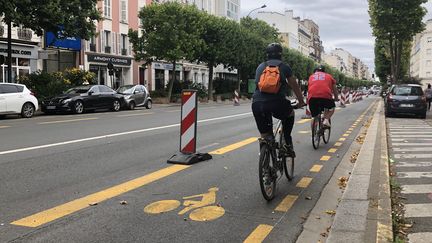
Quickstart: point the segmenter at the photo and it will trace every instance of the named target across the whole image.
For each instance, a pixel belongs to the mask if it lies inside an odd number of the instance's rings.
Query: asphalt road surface
[[[140,109],[132,111],[87,113],[82,115],[64,115],[38,116],[31,119],[18,119],[10,116],[0,120],[0,242],[223,242],[254,242],[262,240],[266,242],[294,242],[302,230],[302,224],[317,201],[321,192],[361,127],[361,121],[367,120],[368,110],[375,99],[369,98],[343,109],[338,108],[333,120],[332,135],[329,144],[323,145],[317,150],[312,149],[309,120],[300,120],[305,110],[298,110],[293,133],[296,153],[295,178],[290,183],[283,177],[278,183],[277,197],[269,203],[262,197],[258,181],[258,133],[251,112],[250,103],[243,102],[239,107],[228,104],[209,104],[199,106],[197,147],[199,152],[210,152],[214,159],[189,166],[166,164],[167,160],[179,150],[179,134],[180,106],[154,106],[152,110]],[[353,130],[349,128],[354,124],[359,125]]]

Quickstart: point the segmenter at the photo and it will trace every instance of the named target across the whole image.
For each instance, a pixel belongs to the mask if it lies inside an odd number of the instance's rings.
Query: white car
[[[13,114],[21,114],[21,116],[25,118],[29,118],[33,116],[35,112],[38,108],[38,100],[33,94],[25,85],[12,83],[0,83],[0,115]]]

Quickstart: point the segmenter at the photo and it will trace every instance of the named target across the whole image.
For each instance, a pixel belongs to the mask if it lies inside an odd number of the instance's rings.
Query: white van
[[[21,114],[21,116],[25,118],[29,118],[33,116],[35,112],[38,108],[38,100],[33,94],[25,85],[12,83],[0,83],[0,115],[13,114]]]

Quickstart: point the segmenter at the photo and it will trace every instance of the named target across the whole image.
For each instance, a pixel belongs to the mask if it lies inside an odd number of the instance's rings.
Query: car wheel
[[[22,108],[21,112],[21,116],[24,118],[30,118],[34,115],[35,111],[35,108],[33,104],[29,103],[25,103]]]
[[[131,101],[129,104],[129,108],[130,110],[134,110],[136,105],[135,106],[135,102]]]
[[[78,100],[74,103],[73,108],[74,113],[78,114],[82,114],[84,111],[84,106],[82,102],[83,101]]]
[[[114,100],[113,103],[112,110],[116,112],[120,110],[121,106],[120,101],[118,100]]]
[[[152,101],[150,100],[148,100],[145,106],[147,109],[151,109],[152,107]]]

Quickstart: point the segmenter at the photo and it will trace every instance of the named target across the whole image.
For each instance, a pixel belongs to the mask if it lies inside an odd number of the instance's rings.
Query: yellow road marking
[[[323,166],[321,165],[314,165],[310,170],[310,172],[317,173],[321,171],[319,170],[321,170]]]
[[[303,124],[311,121],[313,119],[303,119],[299,121],[298,120],[297,124]]]
[[[9,128],[11,126],[0,126],[0,130],[2,128]]]
[[[69,202],[52,208],[29,216],[12,222],[11,224],[20,226],[33,227],[37,227],[68,215],[88,207],[94,203],[99,203],[106,200],[138,188],[163,178],[183,170],[191,166],[179,165],[174,165],[169,167],[159,170],[144,176],[123,183],[89,195]]]
[[[300,134],[309,134],[312,132],[308,131],[299,131]]]
[[[45,122],[37,123],[41,125],[46,124],[54,124],[59,123],[76,122],[81,121],[96,120],[100,118],[94,117],[92,118],[83,118],[79,119],[63,120],[55,121]]]
[[[341,108],[339,107],[334,110],[341,110]]]
[[[327,151],[330,153],[334,153],[338,150],[336,148],[332,148]]]
[[[152,112],[148,113],[143,113],[133,114],[119,115],[116,117],[125,117],[138,116],[142,116],[144,115],[155,114]]]
[[[345,141],[347,139],[345,138],[340,138],[339,141]]]
[[[273,226],[262,224],[261,223],[244,241],[244,243],[259,243],[264,241],[264,240],[272,230],[273,228]]]
[[[338,142],[336,142],[334,146],[340,147],[341,145],[342,147],[342,143]]]
[[[322,156],[320,160],[322,161],[326,161],[330,160],[331,156]]]
[[[304,188],[308,187],[312,180],[312,178],[308,177],[304,177],[297,183],[296,187]]]
[[[353,132],[349,130],[345,132],[347,133],[345,134],[351,134]]]
[[[346,133],[347,134],[343,134],[343,137],[348,137],[350,135]]]
[[[277,207],[275,210],[276,211],[283,212],[287,212],[292,206],[296,200],[297,200],[298,196],[292,195],[287,195],[284,199]]]
[[[210,154],[221,155],[234,150],[242,147],[257,141],[258,139],[257,137],[253,137],[231,145],[215,150],[209,153]]]

